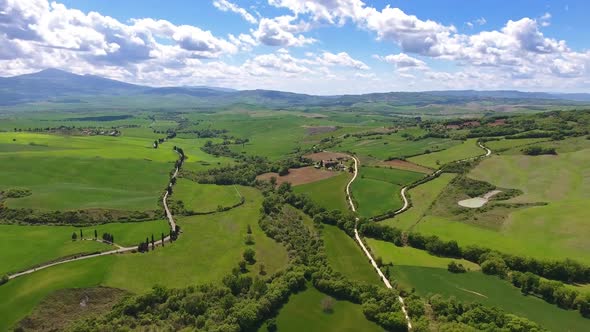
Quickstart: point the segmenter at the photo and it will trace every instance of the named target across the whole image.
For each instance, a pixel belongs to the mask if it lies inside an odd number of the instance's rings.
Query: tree
[[[155,250],[155,245],[154,236],[152,233],[151,237],[152,251]]]
[[[248,248],[244,251],[243,256],[244,260],[250,264],[254,264],[255,262],[255,252],[252,248]]]
[[[72,241],[76,241],[77,240],[77,236],[76,232],[73,232],[71,237],[72,239]]]
[[[264,264],[260,264],[259,269],[259,274],[262,275],[266,275],[265,266]]]
[[[83,232],[81,228],[80,231],[80,239],[83,239]]]
[[[247,227],[247,234],[252,234],[252,230],[250,224],[248,224]]]
[[[97,230],[95,228],[94,233],[94,239],[97,240],[98,236]]]
[[[164,234],[162,231],[161,236],[161,244],[163,248],[164,246]]]
[[[334,301],[333,297],[327,296],[321,300],[321,307],[323,312],[326,313],[333,313]]]
[[[248,234],[247,236],[246,234],[245,240],[245,244],[248,245],[253,245],[254,243],[254,241],[252,235]]]
[[[244,273],[247,272],[247,264],[245,260],[241,260],[238,264],[240,272]]]
[[[383,265],[383,261],[382,257],[379,256],[375,258],[375,261],[378,267],[384,266]]]

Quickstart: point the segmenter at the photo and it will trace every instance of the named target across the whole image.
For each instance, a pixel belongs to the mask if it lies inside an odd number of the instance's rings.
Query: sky
[[[266,89],[325,95],[397,91],[453,90],[459,89],[567,92],[590,92],[590,0],[373,0],[63,0],[59,1],[33,0],[0,0],[0,76],[11,76],[56,68],[80,74],[92,74],[128,82],[153,86],[214,86],[241,89]]]

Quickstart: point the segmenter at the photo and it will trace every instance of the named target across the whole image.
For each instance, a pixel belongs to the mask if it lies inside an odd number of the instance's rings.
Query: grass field
[[[230,207],[239,203],[241,199],[241,196],[237,187],[232,185],[230,186],[224,186],[209,184],[201,184],[188,180],[180,178],[175,186],[173,195],[171,198],[174,200],[179,200],[183,202],[186,209],[198,212],[207,212],[216,211],[220,207]]]
[[[409,158],[408,161],[431,168],[438,168],[441,166],[450,162],[478,156],[484,154],[484,150],[477,146],[477,139],[469,139],[459,144],[445,150],[422,155]]]
[[[454,238],[461,244],[478,244],[508,252],[542,258],[563,259],[567,257],[590,263],[590,243],[586,240],[590,234],[590,226],[586,221],[587,211],[586,207],[590,202],[590,150],[580,150],[575,152],[562,153],[557,156],[544,156],[532,157],[520,155],[512,155],[494,156],[483,161],[468,175],[474,178],[490,182],[500,187],[521,189],[524,194],[510,200],[510,202],[547,202],[549,205],[532,207],[515,211],[510,214],[499,231],[488,230],[438,217],[429,217],[418,225],[418,230],[431,234],[437,234],[447,239]]]
[[[156,221],[129,223],[113,223],[81,228],[70,226],[37,226],[15,225],[0,225],[0,275],[5,273],[18,271],[48,261],[75,254],[108,250],[114,247],[94,241],[72,241],[71,236],[74,231],[78,234],[82,230],[85,238],[90,239],[94,237],[94,230],[98,232],[99,239],[105,231],[113,235],[117,244],[125,246],[131,246],[136,245],[152,234],[159,239],[162,232],[167,234],[170,228],[165,220]]]
[[[212,215],[178,218],[178,223],[184,232],[177,242],[144,254],[131,254],[103,257],[65,264],[43,270],[30,275],[18,278],[0,287],[0,298],[5,299],[0,305],[0,330],[4,330],[30,312],[38,302],[53,290],[75,287],[107,286],[119,288],[138,293],[145,292],[157,284],[173,287],[182,287],[199,283],[218,282],[241,260],[243,250],[247,247],[244,242],[247,226],[251,226],[255,243],[253,247],[256,252],[256,264],[248,267],[253,275],[258,273],[260,264],[264,264],[266,272],[271,274],[284,267],[287,262],[287,252],[282,246],[266,236],[258,225],[262,195],[254,188],[244,188],[242,193],[246,199],[246,204],[229,211]]]
[[[322,310],[321,303],[327,296],[311,286],[307,290],[291,296],[288,303],[282,307],[276,319],[278,331],[287,332],[291,331],[295,332],[304,331],[323,331],[361,331],[365,332],[378,331],[384,330],[376,324],[367,320],[362,312],[361,306],[345,301],[338,301],[334,300],[333,312],[327,314]],[[267,331],[266,326],[264,326],[258,331],[263,332]]]
[[[421,173],[396,169],[367,167],[360,167],[359,176],[351,186],[352,194],[357,204],[357,208],[360,215],[364,217],[371,217],[384,214],[389,211],[393,211],[402,207],[403,203],[400,192],[402,187],[425,176]]]
[[[0,174],[0,190],[15,187],[32,189],[32,195],[16,199],[6,199],[7,206],[15,208],[31,208],[43,210],[64,210],[98,208],[108,208],[126,210],[148,210],[157,208],[157,200],[166,184],[170,172],[177,157],[171,148],[152,149],[150,140],[132,137],[76,136],[66,136],[24,133],[0,133],[0,163],[2,167]]]
[[[372,157],[380,160],[384,160],[394,158],[400,158],[425,153],[426,150],[433,151],[443,150],[452,147],[460,142],[449,139],[429,138],[414,141],[405,139],[402,134],[408,134],[418,136],[425,132],[418,128],[408,128],[400,131],[396,133],[362,137],[359,138],[352,136],[346,139],[334,149],[338,151],[348,151],[363,157]]]
[[[455,259],[433,256],[426,251],[409,247],[398,247],[392,243],[369,238],[366,238],[367,242],[375,256],[383,258],[383,264],[392,263],[395,267],[399,265],[414,266],[433,267],[446,269],[451,260],[461,264],[470,271],[475,271],[480,270],[480,267],[476,264],[463,259]]]
[[[369,263],[368,260],[354,240],[336,226],[324,225],[323,227],[322,234],[326,250],[328,261],[330,265],[336,272],[340,272],[347,278],[352,280],[361,281],[374,284],[381,286],[382,284],[376,272]]]
[[[294,193],[304,194],[308,195],[314,202],[328,210],[333,210],[348,211],[348,205],[345,192],[346,185],[352,176],[348,173],[344,173],[334,177],[316,182],[293,187]]]
[[[495,153],[504,151],[513,148],[540,142],[547,141],[549,138],[527,138],[525,139],[503,139],[496,141],[490,141],[485,143],[485,146],[492,150]]]
[[[409,190],[408,193],[412,203],[412,207],[401,214],[398,215],[393,218],[382,221],[381,223],[403,229],[407,229],[413,226],[422,218],[439,195],[450,182],[454,178],[454,174],[449,174],[443,173],[438,177],[430,181]]]
[[[590,320],[583,318],[577,311],[560,309],[556,306],[536,297],[522,295],[519,289],[513,286],[508,282],[494,276],[489,276],[479,272],[471,272],[460,274],[449,273],[446,269],[429,267],[395,265],[391,270],[393,278],[402,285],[408,288],[414,288],[418,294],[423,296],[436,293],[441,294],[446,297],[453,296],[462,301],[476,301],[485,305],[496,306],[516,315],[522,316],[538,323],[552,331],[560,332],[571,331],[586,331],[590,329]]]

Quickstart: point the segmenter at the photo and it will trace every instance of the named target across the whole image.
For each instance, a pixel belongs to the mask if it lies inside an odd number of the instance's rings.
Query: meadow
[[[333,210],[348,211],[348,205],[345,192],[346,185],[352,176],[346,172],[339,175],[328,179],[293,187],[294,193],[305,194],[318,205],[328,210]]]
[[[449,148],[459,143],[459,142],[451,139],[427,138],[416,140],[408,140],[404,135],[420,136],[426,132],[418,128],[409,128],[397,131],[396,133],[359,137],[351,136],[347,138],[335,148],[337,151],[348,152],[353,152],[361,157],[361,161],[365,157],[370,157],[382,160],[407,157],[422,154],[428,151],[437,151]]]
[[[351,187],[352,195],[357,205],[357,209],[360,215],[364,217],[372,217],[384,214],[388,212],[397,210],[403,206],[400,190],[404,185],[409,184],[423,177],[423,174],[414,172],[397,169],[366,167],[364,166],[360,168],[359,177],[352,183]]]
[[[477,264],[463,259],[455,259],[435,256],[430,254],[426,251],[406,246],[402,247],[398,247],[392,243],[369,238],[365,239],[376,257],[381,257],[384,264],[393,264],[394,268],[397,266],[418,266],[439,268],[446,269],[449,263],[453,261],[460,263],[469,271],[477,271],[481,269]]]
[[[408,161],[431,168],[438,168],[441,166],[451,162],[474,157],[485,154],[485,151],[478,146],[477,145],[477,139],[468,139],[459,144],[451,147],[445,150],[421,155],[409,158]]]
[[[332,312],[327,313],[322,310],[322,301],[329,297],[311,286],[306,290],[291,296],[288,303],[281,309],[276,319],[278,331],[291,331],[295,332],[304,331],[364,331],[368,332],[377,331],[383,331],[383,329],[376,324],[367,320],[361,310],[361,306],[347,301],[333,300]],[[265,325],[259,329],[259,332],[264,332],[268,331]]]
[[[321,232],[326,250],[327,257],[331,267],[337,272],[341,273],[348,279],[365,282],[381,286],[383,285],[377,274],[370,264],[368,264],[368,260],[356,242],[344,232],[335,226],[324,225]]]
[[[130,223],[112,223],[86,227],[58,226],[0,225],[0,274],[19,271],[52,260],[76,254],[89,253],[100,251],[113,250],[113,246],[94,241],[87,240],[81,241],[72,241],[72,233],[79,235],[81,230],[86,239],[93,239],[95,229],[100,239],[103,233],[108,233],[113,235],[117,244],[125,246],[134,246],[152,235],[159,239],[162,232],[168,234],[169,226],[165,220]]]
[[[258,225],[262,195],[254,188],[244,188],[242,192],[246,200],[245,204],[229,211],[203,216],[179,217],[177,221],[183,232],[180,238],[173,244],[142,254],[122,254],[69,263],[46,269],[11,281],[0,288],[0,298],[7,299],[0,304],[0,313],[3,318],[0,323],[0,330],[5,330],[27,314],[47,295],[54,290],[72,287],[91,287],[100,285],[124,289],[136,293],[143,293],[157,284],[169,287],[184,287],[190,285],[213,282],[218,282],[236,266],[247,246],[244,241],[247,233],[247,226],[251,226],[254,243],[251,247],[256,251],[256,264],[247,266],[251,275],[258,275],[262,263],[267,274],[271,274],[283,268],[287,262],[287,253],[284,247],[267,237]]]
[[[22,133],[0,133],[0,162],[3,166],[0,175],[0,190],[15,188],[24,188],[32,190],[32,195],[15,199],[10,198],[6,200],[7,206],[14,208],[32,208],[40,210],[64,210],[105,208],[127,210],[152,210],[157,208],[158,198],[166,185],[169,174],[177,157],[171,147],[158,149],[151,148],[151,140],[131,137],[81,136],[68,136]]]
[[[456,175],[444,173],[432,180],[411,189],[408,192],[412,205],[410,209],[392,218],[384,220],[380,223],[403,229],[410,229],[425,216],[431,205],[455,176]]]
[[[525,317],[552,331],[560,332],[573,331],[587,331],[590,327],[590,321],[580,316],[578,312],[571,310],[565,310],[536,297],[522,295],[520,290],[508,282],[497,277],[486,275],[480,272],[470,272],[457,274],[448,272],[447,269],[431,267],[399,265],[395,265],[391,270],[393,278],[401,285],[409,289],[414,289],[418,295],[425,296],[432,294],[440,294],[446,297],[452,296],[461,301],[472,302],[478,302],[488,306],[495,306],[513,314]]]
[[[470,226],[453,225],[447,228],[452,221],[432,221],[429,226],[419,226],[423,229],[428,228],[430,232],[440,232],[447,237],[456,237],[457,231],[466,235],[457,238],[465,242],[477,242],[503,250],[507,250],[537,257],[563,259],[567,257],[573,257],[586,263],[590,262],[590,245],[587,240],[590,230],[590,226],[585,222],[587,213],[586,207],[590,202],[590,182],[588,181],[590,172],[590,150],[584,149],[578,151],[561,153],[556,156],[536,156],[510,155],[494,156],[483,161],[468,175],[476,179],[488,181],[500,187],[521,189],[524,194],[513,198],[509,202],[521,203],[546,202],[545,206],[528,207],[511,213],[499,232],[484,231]]]
[[[228,208],[240,203],[241,199],[241,195],[237,186],[231,185],[225,186],[209,184],[199,184],[192,181],[180,178],[177,182],[171,199],[183,202],[185,209],[199,213],[213,212],[220,208]]]

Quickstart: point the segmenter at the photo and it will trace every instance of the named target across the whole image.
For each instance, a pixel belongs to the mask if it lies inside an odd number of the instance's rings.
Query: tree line
[[[427,236],[413,232],[407,233],[406,241],[401,230],[393,227],[380,225],[372,222],[363,222],[358,229],[365,236],[391,242],[398,246],[408,245],[414,248],[425,250],[432,255],[455,258],[462,258],[480,265],[483,273],[495,275],[507,279],[513,272],[528,273],[549,279],[559,281],[552,283],[542,283],[551,289],[551,294],[542,297],[552,303],[571,303],[567,308],[579,310],[581,314],[587,316],[586,308],[590,305],[590,298],[585,294],[575,291],[565,291],[566,287],[563,283],[590,283],[590,267],[569,259],[561,261],[553,260],[541,260],[529,257],[525,257],[499,252],[488,248],[472,245],[461,248],[455,240],[447,241],[441,240],[437,235]],[[569,300],[573,295],[574,301]]]

